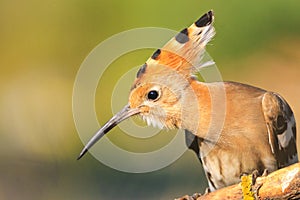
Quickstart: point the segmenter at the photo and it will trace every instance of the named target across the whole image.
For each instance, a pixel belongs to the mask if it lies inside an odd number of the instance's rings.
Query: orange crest
[[[205,49],[206,44],[211,40],[215,33],[212,24],[214,19],[213,12],[209,11],[189,27],[184,29],[174,37],[161,49],[156,50],[153,54],[141,68],[136,76],[138,80],[144,73],[149,72],[159,71],[159,66],[165,66],[171,68],[182,75],[187,78],[192,76],[196,72],[204,65],[201,62]]]

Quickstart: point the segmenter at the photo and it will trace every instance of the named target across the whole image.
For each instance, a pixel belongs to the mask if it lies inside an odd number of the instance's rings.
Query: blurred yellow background
[[[85,58],[94,47],[107,38],[122,31],[139,27],[163,27],[179,31],[190,24],[208,10],[213,9],[215,13],[216,36],[208,47],[208,51],[216,62],[225,80],[239,81],[277,92],[283,95],[294,110],[296,119],[300,122],[300,67],[300,2],[295,0],[240,1],[236,0],[228,1],[180,0],[168,1],[140,1],[136,0],[124,1],[119,0],[105,1],[100,0],[72,1],[45,0],[13,1],[3,0],[0,3],[0,89],[1,93],[0,104],[0,199],[144,199],[170,199],[187,194],[204,191],[207,186],[200,164],[192,152],[187,152],[173,164],[161,170],[145,174],[129,174],[110,169],[88,155],[81,161],[75,159],[83,146],[75,129],[72,114],[72,90],[77,71]],[[145,61],[152,51],[146,50],[141,52],[132,53],[121,62],[116,61],[106,73],[104,83],[100,82],[96,97],[102,103],[96,105],[100,123],[102,124],[113,115],[109,109],[112,87],[121,74],[118,67],[125,71]],[[128,145],[128,149],[133,150],[138,147],[138,140]],[[113,140],[118,134],[118,128],[111,132]],[[147,141],[143,141],[143,145],[151,146]]]

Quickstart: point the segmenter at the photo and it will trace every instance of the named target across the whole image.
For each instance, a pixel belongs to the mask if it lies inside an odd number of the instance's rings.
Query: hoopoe
[[[266,169],[270,172],[298,161],[296,146],[296,127],[293,112],[285,100],[278,94],[245,84],[233,82],[214,82],[208,83],[198,81],[195,75],[202,67],[211,63],[203,63],[202,59],[206,45],[215,34],[213,24],[214,16],[210,10],[189,27],[184,29],[168,42],[163,48],[156,50],[153,54],[139,70],[130,92],[128,104],[105,124],[90,140],[79,155],[78,160],[104,135],[123,120],[135,115],[139,115],[150,125],[172,129],[176,128],[185,130],[187,146],[195,152],[202,163],[208,182],[209,187],[211,191],[239,182],[241,173],[252,173],[255,169],[261,173]]]

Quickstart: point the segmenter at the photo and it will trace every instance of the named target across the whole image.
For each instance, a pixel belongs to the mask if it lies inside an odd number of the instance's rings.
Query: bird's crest
[[[215,33],[213,25],[214,17],[212,11],[209,11],[201,17],[189,27],[185,28],[181,31],[166,44],[160,49],[157,49],[153,54],[140,69],[137,74],[137,79],[141,78],[145,73],[150,74],[155,73],[161,69],[157,69],[162,66],[167,67],[182,75],[187,78],[191,77],[194,73],[198,72],[200,68],[205,66],[214,64],[213,60],[204,62],[203,58],[205,51],[205,47],[207,43],[211,40]]]

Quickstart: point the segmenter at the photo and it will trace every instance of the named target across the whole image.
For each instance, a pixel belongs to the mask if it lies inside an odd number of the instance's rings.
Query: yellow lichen
[[[252,191],[252,174],[248,175],[243,175],[241,178],[241,182],[240,184],[242,188],[243,198],[245,200],[255,200],[255,197],[253,192]]]

